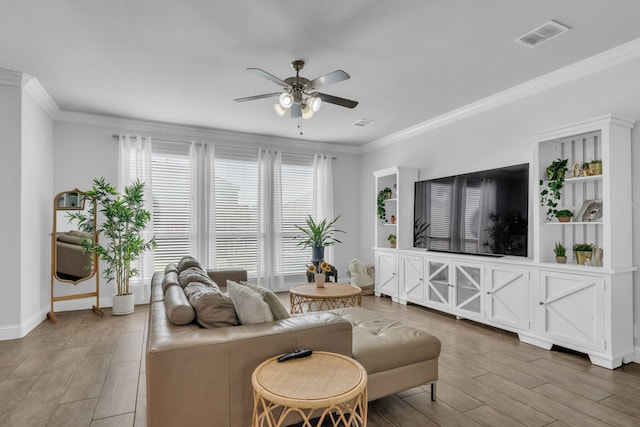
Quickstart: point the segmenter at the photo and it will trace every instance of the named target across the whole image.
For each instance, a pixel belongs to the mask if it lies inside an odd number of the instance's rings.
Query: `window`
[[[311,261],[311,248],[304,249],[298,245],[300,240],[293,238],[300,233],[295,226],[305,224],[307,216],[312,212],[313,194],[313,165],[312,161],[305,163],[287,157],[283,154],[282,175],[282,194],[283,240],[282,244],[283,252],[283,274],[299,274],[304,273],[306,265]]]
[[[189,197],[189,182],[190,178],[189,171],[189,160],[186,153],[172,153],[154,152],[152,156],[152,172],[153,220],[155,236],[157,244],[154,255],[154,271],[163,270],[168,263],[176,262],[183,256],[188,255],[190,250],[189,237],[190,204]]]
[[[238,149],[216,149],[214,163],[214,207],[210,217],[215,220],[213,237],[208,244],[212,261],[210,268],[245,268],[252,277],[257,274],[258,167],[257,156],[238,155]],[[190,254],[189,228],[192,205],[190,201],[190,167],[187,147],[169,148],[161,146],[153,149],[152,166],[153,220],[157,245],[154,266],[156,270],[162,270],[169,262],[177,262],[181,257]],[[284,274],[303,274],[311,256],[310,249],[303,249],[295,238],[299,233],[295,226],[304,224],[308,214],[312,212],[313,159],[305,156],[283,155],[282,174],[282,210],[283,226],[282,257]],[[200,260],[205,265],[207,260]]]
[[[218,157],[217,152],[214,163],[215,179],[215,268],[242,268],[247,270],[250,275],[257,275],[257,218],[258,170],[256,158],[236,157]]]
[[[216,268],[243,268],[248,270],[249,275],[257,275],[257,265],[258,167],[256,158],[234,156],[217,153],[215,161],[215,252]],[[305,161],[298,157],[284,155],[282,167],[282,208],[283,228],[282,257],[284,274],[302,274],[310,259],[310,249],[304,249],[296,244],[300,241],[293,238],[300,233],[294,226],[304,224],[307,216],[312,210],[313,165],[311,160]]]

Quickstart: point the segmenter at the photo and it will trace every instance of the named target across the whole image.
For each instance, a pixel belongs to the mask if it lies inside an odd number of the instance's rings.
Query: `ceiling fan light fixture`
[[[280,117],[283,117],[287,111],[287,109],[283,108],[279,103],[275,103],[277,104],[274,104],[274,110],[276,114]]]
[[[283,92],[279,97],[279,105],[283,107],[282,108],[286,109],[290,108],[293,104],[294,100],[292,95],[287,92]]]
[[[322,103],[322,99],[315,95],[311,95],[307,100],[307,106],[315,113],[319,111],[321,107]]]
[[[314,111],[313,111],[309,102],[307,102],[302,109],[302,118],[306,120],[307,120],[313,117],[314,115]]]

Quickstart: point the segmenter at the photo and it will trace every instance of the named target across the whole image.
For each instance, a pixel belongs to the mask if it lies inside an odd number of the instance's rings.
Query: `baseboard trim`
[[[23,338],[43,321],[45,320],[50,309],[49,304],[38,312],[22,323],[3,326],[0,326],[0,341]],[[88,310],[92,309],[96,301],[95,297],[84,298],[72,300],[65,300],[54,303],[54,311],[58,312]],[[131,288],[134,293],[134,305],[148,304],[150,299],[150,283],[143,285],[131,285]],[[100,297],[99,302],[101,308],[112,307],[113,303],[112,295]]]
[[[640,364],[640,347],[636,346],[635,348],[634,346],[634,362]]]

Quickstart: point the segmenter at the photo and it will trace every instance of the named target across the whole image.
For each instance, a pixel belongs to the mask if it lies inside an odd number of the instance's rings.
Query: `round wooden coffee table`
[[[302,427],[321,426],[324,420],[331,419],[332,425],[365,427],[367,423],[367,373],[361,364],[347,356],[315,350],[311,356],[282,362],[277,361],[278,356],[268,359],[257,367],[252,374],[252,383],[254,391],[254,407],[252,421],[252,427],[281,427],[300,420],[292,416],[287,419],[288,415],[297,414],[302,420]],[[318,423],[312,425],[312,418]]]
[[[349,284],[326,282],[324,288],[319,288],[313,283],[296,285],[290,288],[290,297],[291,313],[296,314],[314,311],[322,311],[347,307],[356,307],[361,306],[362,289],[357,286]]]

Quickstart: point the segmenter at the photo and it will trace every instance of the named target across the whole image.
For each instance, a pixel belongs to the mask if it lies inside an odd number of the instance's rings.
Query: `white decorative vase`
[[[321,273],[316,273],[315,275],[315,279],[316,287],[319,288],[324,288],[325,286],[325,274]]]
[[[112,309],[113,315],[125,315],[130,314],[134,312],[134,293],[123,295],[113,295],[113,304]]]

